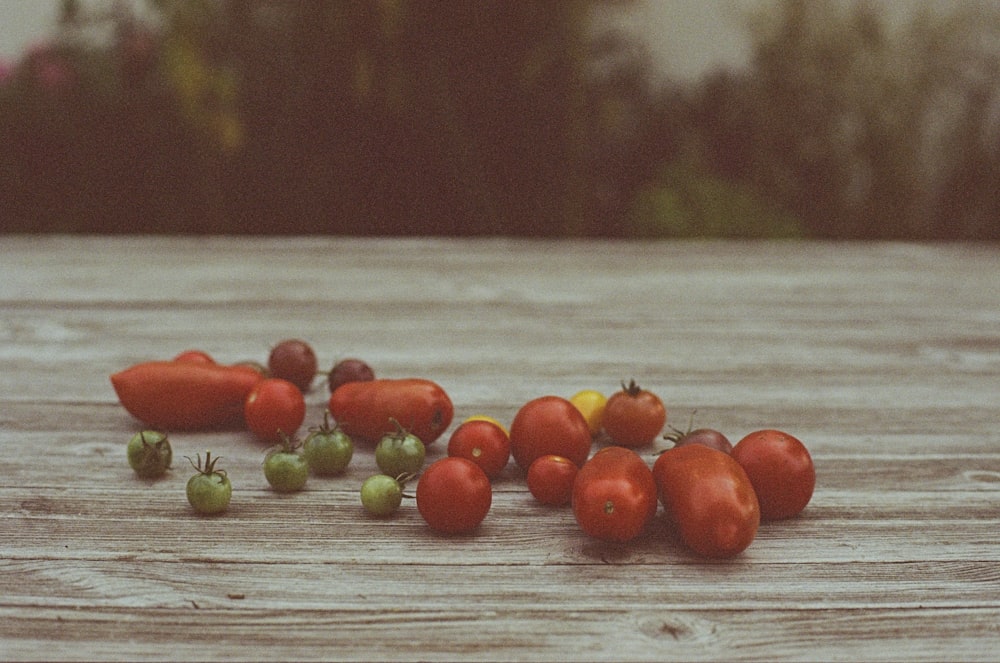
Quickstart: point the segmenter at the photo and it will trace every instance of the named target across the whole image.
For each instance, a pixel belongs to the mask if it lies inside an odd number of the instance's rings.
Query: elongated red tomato
[[[113,387],[121,403],[129,413],[149,427],[167,430],[196,430],[241,426],[243,422],[243,405],[248,395],[264,377],[247,367],[168,361],[151,361],[137,364],[110,376]]]
[[[588,535],[607,541],[625,542],[635,538],[642,532],[655,515],[657,508],[657,489],[651,470],[638,454],[624,447],[613,446],[603,448],[592,456],[580,469],[573,484],[572,507],[577,522]]]
[[[329,412],[342,430],[350,436],[375,441],[380,440],[383,435],[397,431],[399,426],[418,437],[426,445],[435,441],[450,426],[454,413],[452,401],[441,386],[430,380],[419,378],[378,379],[345,383],[337,388],[329,397]]]
[[[660,498],[668,516],[677,525],[682,541],[695,552],[706,557],[721,558],[731,557],[743,551],[754,540],[760,521],[760,510],[757,498],[749,478],[739,463],[728,454],[701,444],[690,444],[669,449],[659,456],[653,466],[653,472]]]

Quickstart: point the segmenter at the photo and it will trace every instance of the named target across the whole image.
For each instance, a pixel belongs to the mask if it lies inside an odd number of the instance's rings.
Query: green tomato
[[[401,431],[383,436],[376,447],[375,452],[376,464],[383,473],[392,477],[417,474],[423,466],[425,459],[425,446],[419,438],[411,433]]]
[[[156,478],[164,475],[170,467],[172,460],[172,450],[167,434],[158,431],[146,430],[135,434],[127,444],[127,455],[129,464],[139,477],[146,478]]]
[[[300,453],[290,450],[286,447],[278,447],[267,454],[263,466],[265,477],[273,489],[279,492],[295,492],[301,490],[305,486],[309,472],[309,465],[304,456]]]
[[[388,516],[398,510],[402,500],[402,485],[393,477],[383,474],[377,474],[368,478],[363,482],[360,492],[361,502],[365,509],[373,515],[381,517]]]
[[[330,428],[326,422],[322,427],[311,430],[303,445],[303,453],[311,470],[318,476],[330,476],[342,473],[347,467],[352,459],[354,447],[351,438],[338,428]]]
[[[218,458],[211,458],[211,452],[206,452],[205,463],[203,467],[199,453],[197,464],[189,460],[198,472],[188,480],[186,488],[187,499],[196,512],[207,515],[212,515],[224,512],[228,507],[231,499],[232,489],[231,483],[225,471],[220,469],[214,469]]]

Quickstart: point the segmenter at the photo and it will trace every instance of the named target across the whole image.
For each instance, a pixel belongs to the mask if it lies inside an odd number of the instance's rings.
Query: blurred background
[[[0,222],[3,232],[546,236],[551,237],[801,237],[859,239],[1000,240],[1000,2],[983,0],[460,0],[0,0]]]

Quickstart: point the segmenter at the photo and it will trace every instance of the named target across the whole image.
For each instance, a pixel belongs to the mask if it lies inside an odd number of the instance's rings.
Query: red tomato
[[[759,500],[762,520],[776,520],[792,517],[801,512],[810,501],[815,487],[816,476],[813,462],[807,448],[796,438],[781,431],[766,429],[748,434],[735,445],[732,455],[747,473]]]
[[[572,508],[577,522],[588,535],[607,541],[625,542],[634,539],[642,532],[655,515],[657,507],[657,489],[651,470],[638,454],[628,448],[613,446],[601,449],[581,468],[573,484],[572,497]]]
[[[667,419],[667,412],[660,398],[653,393],[638,386],[633,379],[627,386],[623,383],[623,389],[615,393],[608,399],[602,419],[604,430],[616,444],[628,447],[638,447],[652,442],[660,433]]]
[[[261,381],[245,400],[244,413],[247,425],[252,432],[263,440],[273,442],[281,441],[283,436],[292,437],[304,421],[306,409],[304,397],[298,386],[282,378],[268,378]]]
[[[180,353],[173,358],[174,362],[189,363],[216,364],[215,360],[207,353],[203,351],[191,349],[192,350],[186,350]]]
[[[396,432],[400,426],[418,437],[426,446],[435,441],[450,425],[454,412],[453,405],[445,390],[433,381],[417,378],[400,379],[380,379],[348,382],[341,385],[329,397],[329,411],[341,429],[350,436],[375,441],[380,440],[383,435]]]
[[[660,498],[670,519],[678,526],[681,538],[686,545],[700,555],[716,558],[731,557],[743,551],[754,540],[760,521],[760,510],[755,492],[745,471],[729,454],[701,444],[689,444],[670,449],[661,454],[654,463],[653,472]]]
[[[579,470],[576,464],[564,457],[552,454],[548,454],[538,458],[532,462],[527,472],[527,485],[531,494],[541,503],[554,506],[562,506],[570,503],[572,494],[573,485]]]
[[[258,373],[240,368],[220,366],[215,364],[168,361],[152,361],[138,364],[110,376],[113,387],[121,403],[128,412],[151,428],[170,430],[191,430],[210,429],[243,425],[244,400],[263,378]]]
[[[486,420],[471,420],[463,423],[454,430],[449,440],[447,452],[449,456],[464,457],[480,466],[490,479],[496,478],[508,464],[510,456],[510,442],[507,433],[498,425]]]
[[[431,529],[446,533],[465,533],[474,530],[488,514],[492,499],[492,488],[488,477],[478,465],[467,459],[459,457],[445,457],[431,464],[419,478],[416,490],[416,501],[419,512]]]
[[[583,415],[569,400],[558,396],[544,396],[530,401],[521,407],[515,416],[510,429],[511,452],[517,464],[526,471],[533,461],[542,455],[553,454],[567,458],[579,467],[585,463],[590,453],[592,439],[587,422]]]

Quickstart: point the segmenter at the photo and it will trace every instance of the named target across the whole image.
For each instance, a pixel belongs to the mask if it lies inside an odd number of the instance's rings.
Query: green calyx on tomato
[[[127,445],[127,456],[129,464],[138,476],[142,478],[157,478],[164,475],[171,465],[172,461],[172,450],[170,442],[166,434],[158,431],[144,430],[132,436]]]
[[[188,457],[187,458],[197,472],[188,481],[186,487],[187,499],[196,512],[205,515],[214,515],[224,512],[228,507],[231,499],[232,485],[225,470],[215,468],[219,457],[212,458],[211,452],[207,451],[203,465],[200,454],[197,455],[197,463]]]

